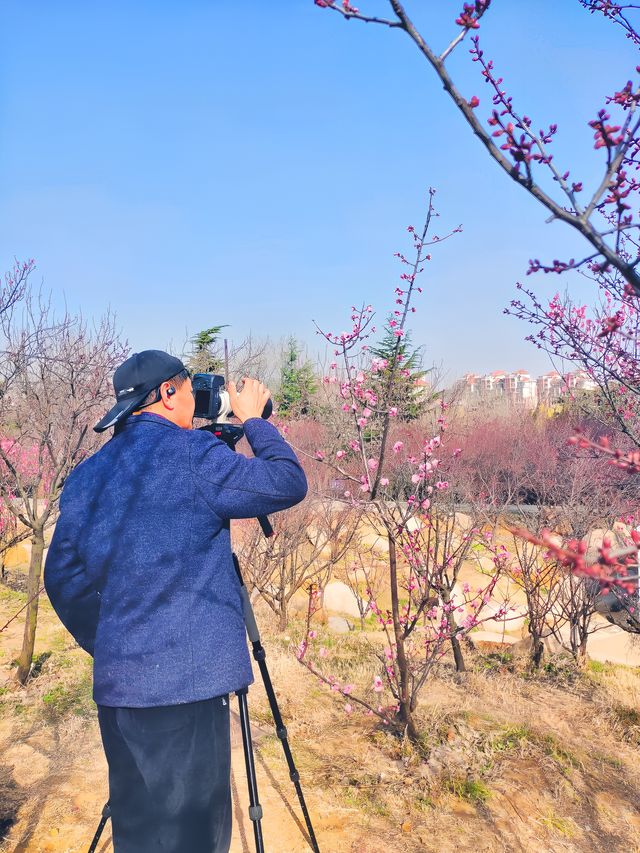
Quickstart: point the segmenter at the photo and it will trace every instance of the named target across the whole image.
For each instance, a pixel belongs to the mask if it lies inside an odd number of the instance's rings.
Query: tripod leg
[[[264,853],[264,846],[262,833],[261,820],[263,815],[261,806],[259,802],[249,718],[247,698],[248,688],[244,688],[236,692],[238,699],[244,753],[250,804],[249,809],[249,816],[253,824],[256,849],[257,853]]]
[[[290,778],[294,785],[309,835],[309,841],[314,853],[320,853],[317,841],[301,786],[299,773],[297,769],[289,746],[287,729],[283,722],[266,662],[266,653],[259,640],[253,643],[253,655],[258,664],[261,673],[275,725],[277,735],[280,740],[288,767]]]
[[[101,818],[95,834],[87,853],[92,853],[96,850],[105,825],[111,814],[109,802],[107,802],[103,808]]]
[[[286,761],[288,766],[290,778],[294,784],[309,836],[309,841],[314,853],[320,853],[317,841],[300,783],[299,773],[295,765],[288,741],[287,730],[283,722],[266,662],[266,651],[262,645],[258,627],[248,593],[243,583],[238,559],[234,553],[233,558],[235,568],[241,584],[241,591],[243,603],[243,610],[247,634],[252,644],[254,658],[258,664],[274,721],[277,735],[281,742]]]

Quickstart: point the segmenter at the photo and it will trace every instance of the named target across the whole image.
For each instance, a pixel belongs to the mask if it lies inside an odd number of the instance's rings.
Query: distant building
[[[463,397],[470,401],[503,399],[505,403],[521,404],[533,408],[540,402],[551,403],[562,399],[574,391],[592,391],[597,389],[597,385],[585,371],[580,370],[563,375],[554,370],[534,379],[529,372],[523,369],[509,373],[499,370],[483,375],[472,373],[465,374],[460,384]]]

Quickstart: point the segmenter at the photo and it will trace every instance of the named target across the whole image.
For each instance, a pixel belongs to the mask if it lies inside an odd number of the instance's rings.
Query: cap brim
[[[148,392],[145,392],[145,394],[132,400],[123,400],[117,403],[93,428],[95,432],[102,432],[109,428],[114,426],[125,418],[138,407]]]

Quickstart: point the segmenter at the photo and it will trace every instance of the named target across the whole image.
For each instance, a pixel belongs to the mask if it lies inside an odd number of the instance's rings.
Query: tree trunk
[[[532,651],[531,664],[534,669],[539,669],[544,653],[544,645],[540,637],[536,635],[532,635]]]
[[[31,554],[27,590],[27,600],[31,603],[27,606],[22,648],[18,661],[18,667],[16,675],[19,682],[24,685],[28,678],[32,662],[36,633],[40,585],[41,581],[44,546],[44,530],[40,527],[35,527],[31,537]]]
[[[466,668],[460,643],[457,636],[453,632],[450,639],[457,673],[458,672],[466,672]],[[451,631],[455,630],[455,624],[452,626],[450,625]],[[448,618],[453,621],[450,613]]]
[[[571,651],[577,663],[578,659],[581,638],[578,625],[575,619],[570,619],[570,643]]]
[[[581,638],[581,641],[578,648],[576,656],[576,661],[577,665],[581,668],[585,668],[587,661],[587,650],[588,634],[584,633]]]
[[[466,668],[459,639],[456,633],[457,626],[452,612],[448,611],[447,618],[450,634],[450,640],[454,657],[455,664],[457,672],[466,672]],[[450,592],[445,588],[442,592],[442,599],[445,604],[450,604]]]
[[[399,675],[399,703],[398,720],[405,725],[409,738],[416,742],[418,738],[418,731],[413,716],[411,706],[411,698],[409,688],[409,667],[405,652],[404,635],[400,620],[400,612],[398,591],[397,560],[395,541],[390,531],[388,534],[390,581],[392,605],[392,614],[397,657],[397,663]]]
[[[288,620],[288,609],[286,600],[283,597],[279,603],[279,630],[284,632],[287,628]]]

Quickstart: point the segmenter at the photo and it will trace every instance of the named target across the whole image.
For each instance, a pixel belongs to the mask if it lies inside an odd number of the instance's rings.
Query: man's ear
[[[160,387],[161,400],[165,407],[172,409],[174,408],[170,399],[176,392],[176,388],[168,382],[164,382]]]

